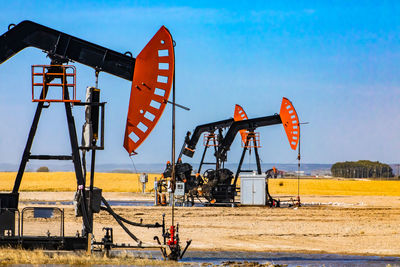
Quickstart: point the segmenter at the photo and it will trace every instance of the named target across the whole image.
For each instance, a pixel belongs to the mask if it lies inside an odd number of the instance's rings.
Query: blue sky
[[[177,110],[177,149],[181,146],[186,131],[193,130],[196,125],[232,117],[235,104],[241,104],[251,118],[279,113],[281,99],[284,95],[292,101],[302,121],[311,122],[302,128],[302,147],[303,163],[333,163],[337,161],[366,159],[394,163],[399,162],[400,101],[400,3],[396,1],[351,1],[240,1],[121,1],[87,1],[83,4],[78,1],[6,1],[2,3],[2,15],[0,19],[0,34],[6,31],[8,24],[31,20],[120,52],[131,51],[136,56],[162,24],[171,31],[176,43],[176,72],[177,102],[190,107],[190,112]],[[16,163],[20,160],[36,106],[30,100],[30,65],[50,62],[40,50],[29,47],[0,66],[0,123],[1,127],[0,148],[0,163]],[[106,149],[97,154],[98,163],[131,163],[122,145],[130,90],[130,82],[102,73],[99,80],[103,100],[108,102],[106,109]],[[70,153],[66,129],[65,115],[61,105],[54,104],[43,115],[32,151],[32,153]],[[171,111],[169,106],[155,129],[139,149],[133,161],[140,163],[167,161],[170,155],[170,125]],[[263,147],[260,152],[263,162],[296,163],[296,152],[290,150],[282,125],[258,129]],[[78,97],[83,99],[86,86],[94,85],[94,70],[76,63],[78,71]],[[238,162],[241,150],[238,137],[228,156],[229,162]],[[76,107],[74,111],[79,137],[83,118],[83,109]],[[197,152],[194,163],[200,158]]]

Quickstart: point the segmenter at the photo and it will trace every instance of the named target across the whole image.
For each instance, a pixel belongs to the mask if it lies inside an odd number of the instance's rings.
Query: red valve
[[[172,225],[170,228],[170,239],[167,243],[168,246],[175,245],[177,245],[177,241],[175,239],[175,227]]]

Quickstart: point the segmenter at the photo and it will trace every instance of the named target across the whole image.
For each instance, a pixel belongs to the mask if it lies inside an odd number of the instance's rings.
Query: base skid
[[[0,247],[7,247],[27,249],[33,249],[56,250],[87,250],[87,239],[84,237],[62,237],[28,236],[21,237],[13,236],[6,236],[4,237],[0,237]]]
[[[209,207],[237,207],[241,204],[238,202],[220,202],[210,203],[206,202],[205,204],[204,202],[204,206]]]

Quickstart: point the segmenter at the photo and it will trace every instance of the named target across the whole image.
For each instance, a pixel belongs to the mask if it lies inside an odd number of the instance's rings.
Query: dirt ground
[[[368,196],[302,196],[304,206],[299,208],[237,207],[176,207],[175,212],[175,219],[179,224],[180,228],[181,240],[193,239],[191,249],[196,250],[246,251],[326,253],[370,255],[383,255],[400,256],[400,197]],[[163,207],[144,206],[136,207],[123,207],[113,206],[114,210],[119,214],[128,219],[136,221],[143,219],[143,223],[161,222],[161,216],[165,212],[167,225],[171,223],[171,207]],[[95,215],[95,237],[100,241],[103,235],[102,227],[114,227],[114,241],[120,243],[134,243],[121,229],[111,216],[104,212]],[[28,217],[24,226],[24,234],[45,234],[49,229],[51,234],[57,234],[59,230],[59,223],[53,219],[32,219]],[[72,200],[73,192],[22,192],[20,200],[44,200],[51,201]],[[65,235],[74,235],[81,227],[81,218],[74,218],[74,211],[72,206],[62,206],[65,210]],[[134,193],[104,193],[104,197],[109,200],[151,200],[153,196]],[[151,229],[130,227],[134,234],[147,244],[153,244],[153,236],[161,234],[160,229]]]

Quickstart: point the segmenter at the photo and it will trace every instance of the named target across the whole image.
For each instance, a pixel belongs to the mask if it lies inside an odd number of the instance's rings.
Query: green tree
[[[40,167],[35,171],[40,172],[49,172],[49,168],[45,166],[42,166]]]
[[[387,164],[381,163],[378,161],[375,162],[366,160],[361,160],[354,162],[350,161],[342,162],[338,162],[332,165],[331,170],[333,177],[356,178],[373,178],[382,177],[389,178],[394,176],[392,168]]]

